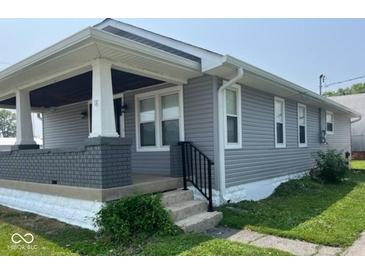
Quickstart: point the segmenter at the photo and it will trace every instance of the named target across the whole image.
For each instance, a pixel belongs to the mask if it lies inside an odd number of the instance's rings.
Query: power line
[[[330,86],[337,85],[343,83],[352,81],[360,79],[365,78],[365,75],[361,75],[363,76],[360,76],[353,78],[341,81],[330,83],[323,86],[326,87],[326,88]]]

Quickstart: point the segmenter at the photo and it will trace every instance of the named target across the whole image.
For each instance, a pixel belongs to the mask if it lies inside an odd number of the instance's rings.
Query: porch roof
[[[0,72],[0,100],[4,100],[13,97],[16,89],[32,91],[57,82],[91,71],[91,62],[98,58],[103,58],[111,61],[113,70],[119,70],[152,79],[178,84],[186,83],[189,78],[195,77],[201,75],[201,66],[199,61],[190,59],[135,41],[92,27],[89,27],[18,63]]]

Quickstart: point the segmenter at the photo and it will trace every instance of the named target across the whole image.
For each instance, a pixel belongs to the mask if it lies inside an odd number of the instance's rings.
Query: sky
[[[318,93],[319,75],[323,73],[327,76],[326,84],[365,75],[365,19],[123,19],[119,20],[198,46],[223,54],[228,54],[241,59],[246,62],[277,75]],[[103,19],[0,19],[0,70],[37,52],[53,44],[82,29],[100,22]],[[350,85],[357,82],[365,82],[365,78],[359,80],[330,87],[334,89]]]

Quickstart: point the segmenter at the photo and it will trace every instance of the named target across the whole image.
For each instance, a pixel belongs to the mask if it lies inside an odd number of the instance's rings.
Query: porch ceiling
[[[30,93],[31,106],[34,108],[49,107],[56,107],[88,100],[90,100],[92,96],[92,72],[90,71],[79,75],[35,90]],[[113,93],[115,94],[123,92],[128,90],[132,90],[162,83],[162,81],[134,74],[113,69],[112,73]],[[0,101],[0,106],[12,108],[15,107],[15,96],[6,100]]]

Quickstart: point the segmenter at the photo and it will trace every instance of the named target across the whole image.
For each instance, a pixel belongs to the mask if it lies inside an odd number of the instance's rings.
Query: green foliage
[[[352,170],[353,169],[365,170],[365,160],[352,160],[351,163]]]
[[[0,109],[0,137],[15,137],[16,135],[16,118],[15,113],[12,112],[8,110],[2,109]]]
[[[232,204],[228,204],[218,209],[223,212],[224,217],[221,225],[239,229],[246,228],[259,232],[332,246],[350,246],[359,236],[362,231],[365,230],[365,171],[356,171],[351,172],[345,184],[323,184],[313,180],[308,176],[298,180],[292,180],[279,186],[275,192],[269,197],[263,200],[257,201],[244,201]]]
[[[349,170],[348,165],[345,159],[342,155],[342,153],[335,150],[329,150],[325,151],[321,151],[317,152],[315,159],[315,167],[311,170],[311,174],[312,178],[320,181],[321,182],[331,184],[335,184],[343,182],[345,177]]]
[[[135,196],[123,198],[105,205],[100,211],[96,219],[96,222],[100,229],[100,234],[114,241],[123,243],[128,242],[134,239],[143,239],[155,235],[176,235],[177,229],[173,223],[170,215],[164,208],[161,202],[160,195],[137,195]]]
[[[339,90],[333,91],[328,91],[322,94],[325,96],[331,97],[332,96],[338,96],[356,94],[365,93],[365,83],[358,83],[351,86],[352,87],[342,88],[337,89]]]
[[[235,243],[228,240],[215,240],[210,236],[199,234],[179,234],[172,236],[154,236],[140,242],[132,242],[129,244],[122,244],[110,241],[104,237],[100,237],[93,231],[88,230],[65,224],[54,219],[50,219],[33,214],[18,211],[0,206],[0,256],[5,255],[31,255],[35,256],[44,255],[86,255],[91,256],[102,255],[125,256],[141,255],[156,256],[189,255],[253,255],[257,256],[280,255],[287,255],[287,253],[278,250],[261,248]],[[33,249],[23,248],[19,248],[13,249],[9,248],[10,237],[14,232],[18,232],[23,235],[31,232],[34,236],[33,244],[38,247]]]

